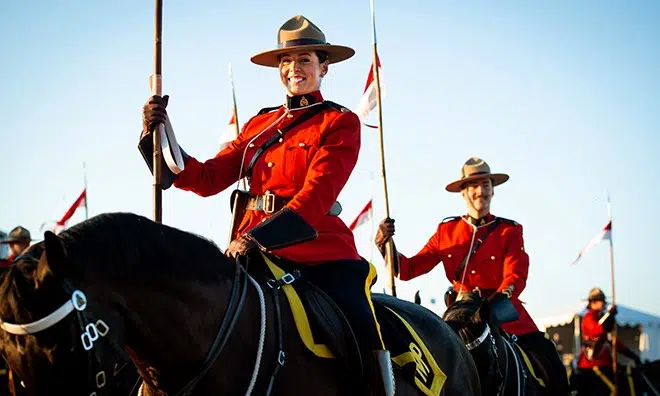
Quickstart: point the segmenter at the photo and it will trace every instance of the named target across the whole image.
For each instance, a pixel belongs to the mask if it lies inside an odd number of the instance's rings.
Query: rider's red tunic
[[[464,218],[456,218],[439,224],[436,232],[415,256],[408,258],[400,254],[400,279],[408,280],[428,272],[441,262],[443,262],[447,278],[452,282],[456,291],[468,291],[478,287],[482,290],[489,290],[501,291],[513,285],[512,301],[519,314],[519,320],[501,325],[503,329],[512,334],[519,335],[539,330],[519,299],[520,293],[524,290],[528,274],[529,258],[524,248],[522,225],[502,218],[476,251],[468,259],[464,279],[461,273],[458,280],[454,280],[456,272],[470,251],[495,220],[495,216],[488,215],[484,220],[482,225],[474,226]]]
[[[360,147],[360,121],[356,114],[344,108],[338,109],[333,107],[325,110],[287,131],[279,142],[273,145],[260,156],[253,167],[250,188],[251,194],[260,195],[268,191],[278,196],[291,199],[286,206],[294,210],[318,231],[318,238],[312,241],[273,251],[277,255],[296,262],[307,264],[346,259],[360,259],[355,244],[353,234],[339,217],[327,215],[352,172],[357,161]],[[320,103],[323,99],[319,91],[305,95],[304,100],[297,96],[296,106],[292,106],[291,118],[285,114],[285,106],[253,117],[244,125],[238,138],[213,158],[203,163],[191,157],[186,164],[185,170],[179,175],[174,185],[180,189],[192,191],[202,196],[215,195],[236,183],[241,169],[243,176],[256,150],[277,131],[293,121],[303,113],[310,110],[308,106]],[[247,231],[269,217],[265,212],[248,210],[237,230],[235,237]]]

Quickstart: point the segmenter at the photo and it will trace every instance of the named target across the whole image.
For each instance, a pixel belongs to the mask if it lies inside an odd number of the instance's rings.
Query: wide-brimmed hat
[[[585,300],[589,302],[594,301],[603,301],[605,302],[607,300],[603,290],[597,287],[594,287],[589,291],[588,298]]]
[[[461,169],[460,174],[460,179],[457,180],[450,183],[446,186],[446,190],[450,192],[460,192],[464,186],[468,182],[490,178],[492,181],[493,187],[504,183],[509,179],[509,175],[501,173],[491,173],[490,167],[483,159],[476,157],[470,157],[465,163]]]
[[[10,232],[6,240],[0,242],[0,243],[5,244],[13,243],[30,242],[31,240],[31,235],[28,230],[21,226],[17,226]]]
[[[325,51],[328,55],[328,59],[329,63],[336,63],[347,59],[353,56],[355,52],[352,48],[328,43],[323,32],[314,24],[302,15],[297,15],[284,23],[279,29],[277,39],[277,48],[272,50],[265,51],[251,57],[252,62],[259,65],[273,67],[278,67],[279,63],[278,55],[295,50],[307,50],[311,51],[320,50]]]

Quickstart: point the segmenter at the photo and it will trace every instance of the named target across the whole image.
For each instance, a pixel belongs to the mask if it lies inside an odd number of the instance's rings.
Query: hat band
[[[491,172],[482,171],[481,172],[477,172],[462,176],[464,177],[462,178],[473,177],[471,176],[485,175],[489,175],[490,173]]]
[[[299,46],[310,45],[325,45],[329,44],[321,40],[308,38],[304,38],[302,39],[298,39],[285,41],[278,44],[278,48],[287,48]]]

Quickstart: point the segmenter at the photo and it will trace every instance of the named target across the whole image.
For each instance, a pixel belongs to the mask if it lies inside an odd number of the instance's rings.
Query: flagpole
[[[87,183],[86,164],[87,163],[83,162],[83,173],[84,181],[85,201],[85,218],[87,221],[88,217],[88,198]]]
[[[373,63],[376,86],[378,113],[378,122],[381,164],[381,173],[383,180],[385,214],[387,219],[390,217],[389,206],[389,202],[385,164],[384,141],[383,133],[382,108],[381,92],[378,62],[375,17],[375,11],[374,0],[370,0],[373,37]],[[389,268],[389,274],[391,293],[392,296],[396,297],[396,290],[394,268],[394,262],[397,258],[394,255],[394,248],[392,237],[386,244],[386,252],[385,259],[386,263]]]
[[[153,133],[153,209],[154,222],[162,223],[162,167],[161,160],[162,156],[161,147],[161,137],[164,132],[164,125],[160,124],[155,129]],[[152,95],[162,96],[162,9],[163,7],[162,0],[155,0],[154,35],[154,72],[150,77],[150,83]]]
[[[614,266],[613,243],[612,220],[611,205],[609,193],[607,195],[608,218],[610,226],[609,244],[610,246],[610,260],[611,282],[611,303],[614,307],[616,303],[615,294],[615,279]],[[618,393],[617,359],[617,327],[616,320],[614,320],[611,335],[612,333],[612,354],[614,385],[614,390],[613,395],[616,396]]]
[[[238,120],[237,105],[236,97],[235,92],[235,88],[232,69],[231,62],[229,64],[229,74],[231,85],[232,90],[233,108],[233,115],[235,123],[236,137],[238,137],[240,133],[240,129]],[[246,178],[243,178],[242,181],[243,189],[247,191],[247,185]]]

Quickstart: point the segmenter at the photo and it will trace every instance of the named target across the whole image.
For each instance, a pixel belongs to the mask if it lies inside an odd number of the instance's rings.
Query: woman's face
[[[320,88],[322,77],[326,75],[328,70],[328,60],[320,63],[316,51],[296,50],[280,55],[279,70],[281,80],[286,89],[289,96],[293,96],[307,94],[319,90]]]

